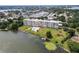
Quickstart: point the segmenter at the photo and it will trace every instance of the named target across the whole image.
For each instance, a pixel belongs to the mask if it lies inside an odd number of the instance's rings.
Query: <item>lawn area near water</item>
[[[49,50],[54,49],[52,50],[56,49],[56,46],[58,44],[62,46],[63,48],[68,49],[67,43],[62,44],[61,41],[65,39],[64,38],[69,34],[62,29],[58,29],[50,28],[40,28],[39,31],[36,32],[31,30],[33,28],[29,26],[23,26],[19,28],[19,30],[26,32],[28,32],[41,37],[46,37],[46,33],[47,31],[51,31],[51,33],[53,37],[53,38],[50,39],[50,43],[48,42],[49,43],[45,42],[44,43],[45,47]],[[55,48],[51,48],[54,46]],[[52,43],[52,44],[51,45],[51,43]],[[50,48],[49,49],[49,47],[50,47]]]

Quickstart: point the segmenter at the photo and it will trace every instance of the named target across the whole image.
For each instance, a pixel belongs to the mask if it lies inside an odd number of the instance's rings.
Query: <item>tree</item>
[[[7,19],[9,23],[9,24],[13,23],[13,20],[11,19]]]
[[[76,29],[79,33],[79,27],[78,27]]]
[[[70,38],[75,35],[75,30],[73,29],[71,29],[68,31],[69,35]]]
[[[18,22],[17,22],[19,26],[22,26],[23,24],[23,17],[19,17],[18,20]]]
[[[14,22],[14,23],[11,24],[11,30],[16,31],[18,30],[18,24]]]
[[[71,29],[68,29],[69,36],[68,34],[66,38],[63,39],[65,40],[62,40],[62,44],[63,43],[69,39],[71,39],[71,36],[72,38],[75,34],[75,30]]]
[[[59,21],[66,22],[65,17],[66,16],[62,16],[58,17]]]
[[[52,38],[52,35],[50,31],[49,31],[47,32],[46,33],[46,37],[50,39]]]
[[[7,28],[8,24],[8,22],[6,21],[2,21],[4,22],[0,22],[0,29],[4,29]]]
[[[79,27],[78,27],[76,29],[79,33]]]
[[[70,40],[69,42],[68,40],[68,45],[72,53],[73,52],[79,52],[79,43],[74,42]]]
[[[79,27],[79,14],[78,16],[76,15],[75,14],[71,20],[68,20],[67,24],[68,22],[68,27],[75,28]]]
[[[63,23],[61,24],[65,27],[68,27],[68,23]]]
[[[23,24],[23,20],[18,20],[17,24],[20,26],[24,25]]]

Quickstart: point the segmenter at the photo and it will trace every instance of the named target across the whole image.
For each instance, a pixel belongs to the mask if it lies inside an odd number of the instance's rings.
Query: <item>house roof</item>
[[[74,41],[79,43],[79,36],[73,36],[71,39]]]

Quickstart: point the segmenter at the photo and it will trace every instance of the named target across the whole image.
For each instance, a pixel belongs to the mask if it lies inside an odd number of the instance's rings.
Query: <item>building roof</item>
[[[50,13],[42,11],[41,12],[35,13],[29,16],[32,17],[36,17],[34,18],[41,17],[45,17]]]
[[[32,21],[38,21],[49,22],[60,23],[61,21],[50,20],[46,20],[36,19],[25,19],[23,20]]]
[[[71,39],[74,41],[79,43],[79,36],[73,36]]]

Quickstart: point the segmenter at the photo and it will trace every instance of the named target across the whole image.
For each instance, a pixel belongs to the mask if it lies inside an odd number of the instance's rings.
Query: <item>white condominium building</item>
[[[34,27],[46,27],[57,28],[61,26],[62,26],[62,22],[60,21],[59,21],[49,20],[51,21],[47,20],[35,19],[24,19],[23,23],[24,21],[24,25],[26,25]]]

